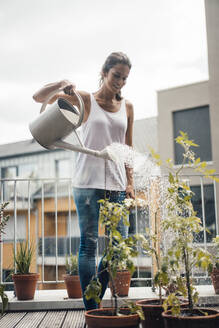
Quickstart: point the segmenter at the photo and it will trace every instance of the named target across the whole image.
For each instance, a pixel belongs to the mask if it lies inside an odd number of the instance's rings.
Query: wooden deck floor
[[[0,318],[0,328],[60,328],[85,328],[84,310],[69,310],[67,311],[64,310],[60,311],[49,311],[27,312],[7,312],[4,316]],[[219,311],[219,306],[215,307],[210,308],[215,310]]]
[[[84,328],[85,324],[84,315],[84,310],[75,310],[73,311],[51,311],[29,312],[11,312],[7,313],[2,317],[0,319],[0,328],[15,328],[13,327],[20,328]]]

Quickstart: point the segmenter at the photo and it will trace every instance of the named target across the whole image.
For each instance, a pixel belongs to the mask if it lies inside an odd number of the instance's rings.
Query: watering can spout
[[[62,140],[57,140],[59,141],[54,142],[53,146],[58,147],[56,148],[61,148],[70,150],[83,153],[105,159],[112,160],[112,159],[109,154],[106,148],[101,151],[94,150],[83,147],[76,145],[71,144]]]

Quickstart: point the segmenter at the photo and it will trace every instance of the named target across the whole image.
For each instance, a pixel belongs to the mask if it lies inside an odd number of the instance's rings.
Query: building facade
[[[215,169],[216,173],[219,173],[219,110],[218,112],[219,104],[219,22],[218,18],[219,12],[219,2],[216,0],[205,0],[208,52],[209,80],[159,91],[157,92],[158,104],[158,150],[163,160],[170,158],[174,159],[175,165],[179,165],[182,161],[182,150],[174,141],[181,131],[188,133],[189,138],[195,141],[200,147],[194,149],[196,154],[202,161],[206,161],[208,169]],[[195,193],[194,200],[194,206],[211,233],[200,237],[200,242],[205,240],[209,243],[219,230],[219,224],[217,214],[219,210],[219,204],[216,200],[219,192],[219,185],[207,179],[201,179],[197,176],[190,177],[191,183],[191,188]],[[187,168],[184,173],[189,177],[193,172]]]

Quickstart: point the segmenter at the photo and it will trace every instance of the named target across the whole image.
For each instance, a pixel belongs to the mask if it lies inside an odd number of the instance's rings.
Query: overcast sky
[[[79,90],[84,90],[92,92],[97,90],[101,67],[107,56],[114,51],[122,51],[128,54],[133,66],[122,94],[133,103],[135,111],[135,119],[140,119],[157,115],[156,90],[191,83],[208,79],[207,51],[204,0],[70,0],[0,0],[0,32],[1,36],[0,71],[0,144],[18,141],[31,138],[28,125],[38,114],[41,106],[32,100],[33,93],[43,85],[50,82],[66,79],[74,82]]]

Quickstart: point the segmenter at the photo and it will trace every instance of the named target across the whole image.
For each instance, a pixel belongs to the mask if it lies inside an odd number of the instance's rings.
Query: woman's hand
[[[63,88],[64,93],[69,95],[73,95],[74,93],[74,91],[76,88],[75,84],[74,84],[71,82],[67,80],[63,80],[59,83],[61,83],[61,88]]]
[[[135,199],[135,195],[133,186],[131,185],[127,185],[126,190],[126,197],[129,198]]]

